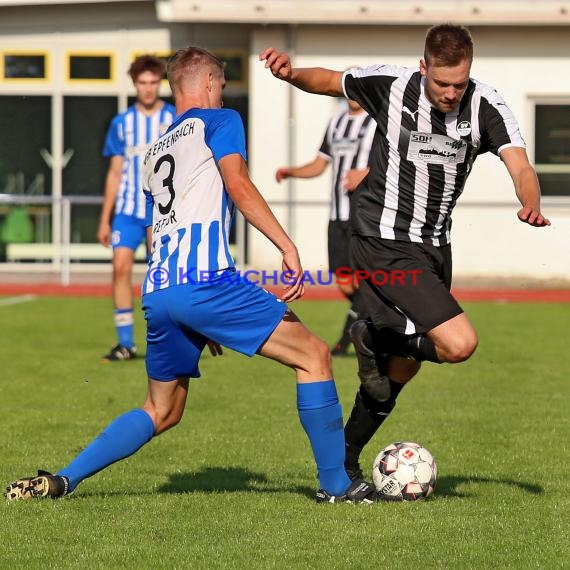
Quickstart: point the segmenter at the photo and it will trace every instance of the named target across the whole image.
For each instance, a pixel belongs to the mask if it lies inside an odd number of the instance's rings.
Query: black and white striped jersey
[[[332,162],[332,189],[330,213],[330,220],[339,221],[348,221],[350,214],[350,199],[351,193],[346,191],[343,187],[343,180],[348,170],[355,169],[364,169],[368,167],[369,156],[376,125],[369,115],[364,111],[350,115],[347,109],[342,109],[334,115],[330,121],[322,143],[319,152],[323,157]]]
[[[428,243],[439,247],[450,243],[451,211],[463,189],[476,157],[488,151],[498,155],[506,147],[525,147],[517,122],[509,108],[494,88],[471,79],[459,106],[451,113],[442,113],[432,106],[424,93],[424,81],[418,69],[387,65],[375,65],[362,69],[350,69],[343,74],[343,86],[346,97],[358,102],[376,121],[377,128],[370,157],[370,172],[359,188],[353,199],[352,228],[357,234],[395,240]]]

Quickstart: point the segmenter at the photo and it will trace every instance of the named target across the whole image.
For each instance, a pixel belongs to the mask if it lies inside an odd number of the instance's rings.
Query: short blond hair
[[[223,75],[224,63],[211,52],[203,48],[194,46],[190,46],[179,50],[169,59],[167,67],[167,76],[170,86],[173,91],[180,83],[184,77],[194,75],[202,68],[208,68],[215,74]]]

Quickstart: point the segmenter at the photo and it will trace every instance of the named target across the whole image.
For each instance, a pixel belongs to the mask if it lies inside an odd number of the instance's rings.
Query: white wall
[[[277,185],[273,175],[279,166],[303,164],[315,157],[327,124],[337,104],[335,99],[303,93],[275,79],[258,60],[258,53],[269,45],[292,51],[295,65],[329,67],[341,70],[352,65],[366,65],[383,61],[416,66],[423,51],[425,26],[346,26],[222,25],[199,23],[158,23],[152,2],[135,2],[112,5],[2,7],[0,22],[0,49],[44,49],[50,53],[53,81],[33,86],[3,82],[1,93],[80,93],[83,87],[64,83],[62,68],[65,51],[105,49],[117,53],[117,82],[112,85],[89,85],[89,93],[118,92],[124,97],[133,91],[125,71],[134,52],[169,50],[193,43],[213,49],[250,49],[249,72],[250,119],[249,138],[250,169],[253,179],[298,244],[305,268],[315,270],[327,266],[326,228],[328,220],[330,189],[330,171],[313,180],[290,180]],[[568,248],[570,233],[570,200],[543,199],[543,208],[554,224],[548,229],[530,229],[516,220],[517,204],[508,174],[495,156],[479,157],[454,214],[453,237],[456,275],[490,275],[549,278],[570,276]],[[497,88],[516,115],[529,146],[529,157],[533,158],[533,97],[570,96],[570,33],[567,27],[476,27],[472,28],[476,51],[472,76]],[[276,269],[281,259],[273,246],[251,228],[249,235],[249,263],[259,268]],[[297,203],[291,211],[285,206],[289,196]],[[165,84],[162,93],[169,94]]]
[[[385,62],[416,66],[423,51],[425,27],[367,27],[299,26],[291,37],[286,27],[257,28],[252,35],[250,70],[250,123],[251,171],[267,199],[286,199],[286,190],[273,181],[274,168],[288,163],[288,113],[293,105],[293,136],[292,163],[298,164],[312,159],[319,146],[327,121],[334,108],[335,100],[301,92],[275,79],[257,59],[257,53],[267,46],[292,50],[295,65],[300,67],[319,66],[341,70],[349,66]],[[453,218],[454,267],[456,276],[508,276],[545,279],[570,276],[570,256],[568,252],[570,233],[570,199],[565,207],[560,198],[543,200],[543,212],[552,218],[553,227],[544,229],[530,228],[516,219],[518,205],[508,173],[496,156],[486,155],[478,159]],[[518,118],[523,135],[529,144],[529,157],[533,158],[533,115],[532,96],[570,96],[570,35],[567,28],[533,28],[489,27],[474,29],[475,55],[471,76],[496,87]],[[294,181],[292,195],[299,201],[309,197],[323,201],[322,207],[299,207],[295,212],[290,230],[298,245],[305,268],[314,269],[326,266],[326,226],[328,213],[329,179],[323,177],[309,181]],[[280,258],[253,233],[250,237],[250,263],[257,266],[274,267]],[[281,220],[285,224],[288,220],[284,208],[276,208]]]
[[[104,9],[94,4],[75,7],[57,5],[53,6],[37,6],[2,9],[0,17],[0,50],[40,51],[48,54],[49,80],[44,82],[11,81],[1,83],[1,94],[47,93],[54,94],[62,92],[76,94],[123,93],[135,94],[127,71],[134,55],[149,51],[158,52],[171,50],[171,31],[168,25],[156,22],[153,5],[145,2],[135,2],[124,5],[108,6]],[[91,81],[87,84],[79,82],[69,83],[65,78],[65,64],[68,52],[79,53],[112,53],[114,57],[114,81],[102,82]],[[165,81],[160,94],[170,95]]]

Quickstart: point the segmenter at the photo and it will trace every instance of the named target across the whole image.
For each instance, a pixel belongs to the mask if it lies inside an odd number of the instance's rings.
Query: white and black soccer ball
[[[381,497],[387,500],[402,501],[413,501],[426,498],[432,493],[435,487],[437,476],[437,464],[431,453],[420,444],[412,442],[396,442],[387,446],[378,454],[373,463],[372,476],[374,484]]]

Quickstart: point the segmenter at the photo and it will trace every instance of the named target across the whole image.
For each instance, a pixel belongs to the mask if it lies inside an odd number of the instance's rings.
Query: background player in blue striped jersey
[[[332,166],[331,202],[328,229],[328,253],[329,271],[335,273],[340,269],[346,272],[353,269],[352,259],[350,251],[351,231],[349,219],[352,194],[369,171],[368,165],[369,155],[376,127],[373,120],[356,101],[348,100],[348,105],[343,105],[330,120],[318,153],[311,162],[295,167],[280,167],[275,174],[277,182],[291,177],[298,178],[311,178],[321,175],[331,162]],[[359,316],[359,290],[355,282],[341,279],[338,285],[340,290],[351,303],[340,338],[331,349],[332,356],[346,355],[350,342],[349,329]]]
[[[136,91],[137,101],[125,111],[117,115],[110,124],[103,149],[103,155],[110,158],[105,184],[104,199],[97,236],[100,243],[106,247],[111,245],[113,249],[113,283],[114,318],[117,335],[117,343],[103,359],[111,361],[121,361],[133,358],[137,354],[134,340],[132,276],[135,251],[146,237],[145,218],[146,203],[141,184],[141,170],[143,159],[149,144],[163,134],[175,118],[175,108],[158,98],[158,93],[165,71],[164,61],[150,55],[144,55],[135,59],[128,70]]]
[[[344,72],[321,68],[293,68],[288,55],[269,47],[259,55],[274,76],[308,92],[333,96],[344,95],[359,102],[378,124],[370,159],[370,173],[359,188],[352,205],[352,252],[356,270],[369,273],[384,269],[420,272],[416,283],[362,281],[363,306],[370,319],[357,321],[350,330],[359,361],[360,385],[352,412],[345,428],[347,448],[346,469],[353,478],[361,477],[359,458],[361,451],[393,409],[400,391],[418,372],[422,361],[455,363],[467,360],[477,348],[478,339],[474,327],[451,293],[452,263],[450,236],[452,211],[478,155],[489,152],[499,156],[508,171],[521,207],[517,213],[519,221],[538,228],[551,224],[541,213],[539,182],[529,161],[516,119],[495,89],[470,77],[474,49],[470,33],[464,26],[441,24],[428,29],[424,54],[417,69],[383,63]]]
[[[295,369],[297,381],[297,406],[300,419],[311,443],[321,487],[316,496],[318,502],[372,502],[377,499],[373,487],[364,481],[351,481],[344,468],[345,447],[342,412],[332,374],[330,353],[326,344],[307,329],[285,303],[303,295],[303,272],[296,248],[249,177],[246,160],[244,128],[237,111],[222,108],[222,94],[225,83],[222,62],[204,49],[193,47],[179,50],[168,64],[168,75],[179,115],[166,134],[151,146],[145,158],[145,185],[152,238],[152,257],[143,287],[143,306],[147,323],[147,353],[148,392],[144,406],[121,415],[67,466],[54,475],[40,472],[38,476],[17,480],[7,488],[7,499],[14,500],[45,496],[60,497],[74,490],[81,481],[120,459],[130,456],[153,437],[176,425],[183,416],[190,378],[199,376],[198,361],[208,340],[215,349],[221,344],[250,356],[259,354]],[[237,206],[247,220],[273,243],[282,256],[282,268],[290,273],[291,284],[280,299],[240,277],[229,252],[228,239],[232,214]]]

